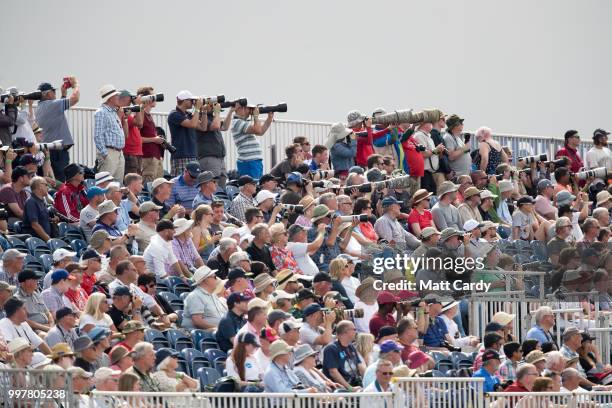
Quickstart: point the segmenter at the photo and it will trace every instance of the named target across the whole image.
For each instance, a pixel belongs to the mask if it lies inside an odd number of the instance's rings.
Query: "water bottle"
[[[139,255],[139,250],[138,243],[136,239],[134,239],[132,243],[132,254],[135,255]]]

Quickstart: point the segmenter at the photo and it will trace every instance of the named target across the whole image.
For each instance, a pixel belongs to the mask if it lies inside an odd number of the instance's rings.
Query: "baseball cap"
[[[257,193],[257,194],[255,198],[257,205],[261,204],[263,202],[268,199],[274,199],[277,195],[273,193],[268,190],[262,190]]]
[[[464,223],[463,228],[465,231],[469,232],[475,229],[480,227],[481,225],[479,222],[474,219],[470,219]]]
[[[228,296],[227,301],[227,305],[229,309],[232,309],[235,305],[237,303],[244,302],[248,302],[251,298],[241,293],[237,292],[233,292]]]
[[[281,336],[285,334],[286,334],[292,330],[299,329],[302,327],[302,324],[297,322],[293,320],[287,320],[283,322],[282,322],[279,327],[279,333]]]
[[[316,297],[312,291],[308,289],[302,289],[297,292],[296,300],[297,302],[308,299],[316,299]]]
[[[273,326],[277,321],[282,320],[288,319],[292,317],[291,315],[279,309],[274,309],[268,313],[267,317],[268,325]]]
[[[36,160],[33,155],[32,155],[28,153],[21,156],[21,157],[19,160],[19,165],[21,166],[25,166],[31,164],[35,164],[37,163]]]
[[[72,258],[76,256],[76,252],[73,252],[64,248],[59,248],[53,252],[53,261],[55,262],[59,262],[63,260],[64,258],[68,257]]]
[[[199,177],[198,176],[202,171],[200,167],[198,162],[189,162],[185,167],[185,168],[191,177],[195,178]]]
[[[38,89],[39,91],[43,92],[51,90],[55,90],[57,88],[55,88],[48,82],[43,82],[39,84]]]
[[[101,259],[101,257],[95,250],[91,249],[84,251],[81,256],[81,261],[84,261],[92,259]]]
[[[78,377],[87,379],[92,377],[94,375],[90,372],[86,372],[83,368],[79,367],[71,367],[66,370],[74,379],[74,377]]]
[[[398,352],[402,351],[404,347],[392,340],[388,340],[383,342],[380,346],[380,353]]]
[[[243,332],[239,334],[237,338],[237,342],[243,343],[246,344],[250,344],[259,347],[259,342],[258,344],[257,338],[253,333],[249,332]]]
[[[328,273],[322,272],[318,272],[314,277],[312,282],[314,283],[323,282],[330,282],[332,281],[331,277]]]
[[[108,367],[101,367],[95,372],[94,376],[94,380],[97,382],[102,382],[109,379],[110,378],[115,376],[119,376],[122,372],[119,370],[114,370]]]
[[[58,309],[55,314],[56,321],[57,320],[59,320],[69,315],[73,315],[76,316],[77,314],[71,309],[67,307],[63,307],[63,308]]]
[[[393,294],[387,291],[383,291],[378,294],[377,299],[377,303],[380,305],[396,303],[398,302],[398,298]]]
[[[286,184],[293,183],[301,184],[302,182],[302,175],[298,172],[292,172],[288,174],[286,180]]]
[[[397,328],[394,326],[384,326],[380,328],[376,337],[375,340],[377,342],[384,337],[396,335],[398,334]]]
[[[250,176],[246,175],[242,175],[244,176],[240,176],[238,180],[238,186],[243,186],[247,184],[256,184],[255,180]]]
[[[178,101],[191,100],[199,99],[189,91],[187,90],[183,90],[179,92],[176,97]]]
[[[156,351],[155,365],[157,366],[167,358],[170,357],[177,357],[179,356],[179,352],[173,349],[167,348],[164,347]]]
[[[269,181],[279,181],[279,179],[270,174],[265,174],[261,176],[259,180],[259,185],[261,185]]]
[[[60,269],[55,271],[54,271],[51,276],[52,284],[56,284],[62,280],[69,279],[69,273],[64,269]]]
[[[174,184],[174,182],[170,180],[166,180],[165,178],[158,178],[154,180],[151,186],[152,191],[163,184]]]
[[[383,208],[385,208],[395,204],[400,205],[402,203],[395,198],[393,197],[385,197],[382,201],[381,205],[382,205]]]
[[[164,207],[156,205],[153,201],[147,201],[145,202],[139,206],[139,215],[142,216],[147,213],[154,210],[160,210]]]
[[[114,297],[127,296],[132,296],[132,294],[129,288],[129,287],[120,285],[122,286],[118,286],[112,293],[113,298]]]
[[[103,189],[99,187],[95,186],[91,186],[87,191],[87,197],[90,201],[93,197],[100,195],[103,195],[107,193],[108,190],[107,189]]]
[[[534,201],[532,197],[530,196],[523,196],[517,200],[517,206],[519,206],[519,207],[526,204],[534,204]]]
[[[321,306],[319,304],[315,303],[308,305],[303,311],[303,317],[305,318],[309,316],[322,310]]]

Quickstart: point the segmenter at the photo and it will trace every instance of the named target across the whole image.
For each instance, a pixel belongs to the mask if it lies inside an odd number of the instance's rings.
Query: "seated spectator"
[[[270,254],[274,265],[277,270],[288,269],[295,273],[302,274],[302,272],[299,268],[297,261],[294,257],[292,251],[287,248],[288,242],[288,234],[283,223],[277,223],[269,228],[271,246],[270,247]]]
[[[110,309],[107,301],[105,293],[96,292],[91,294],[86,304],[85,309],[79,319],[79,328],[81,333],[87,333],[96,326],[100,326],[108,328],[113,332],[118,332],[112,320],[106,312]]]
[[[277,284],[277,280],[273,278],[267,273],[259,273],[253,281],[254,288],[254,292],[257,297],[268,303],[270,296],[275,289],[275,285]]]
[[[162,207],[157,205],[151,201],[147,201],[140,205],[139,210],[140,221],[137,223],[138,229],[135,234],[135,239],[139,249],[145,250],[149,245],[152,237],[156,235],[156,226],[159,219],[160,211]]]
[[[561,392],[573,392],[584,393],[588,392],[588,390],[579,386],[582,378],[578,370],[574,368],[565,368],[561,374],[562,382]],[[580,402],[584,403],[588,402],[588,396],[580,396]]]
[[[385,197],[382,201],[382,206],[384,215],[377,220],[374,226],[377,233],[380,239],[383,239],[402,248],[406,247],[414,249],[420,244],[420,241],[413,235],[405,230],[398,221],[398,218],[401,213],[400,202],[392,197]]]
[[[239,334],[236,340],[236,345],[232,351],[226,362],[227,375],[236,379],[241,387],[242,392],[259,392],[263,391],[263,378],[264,372],[259,365],[255,357],[255,353],[259,347],[258,338],[259,337],[249,332],[244,332]]]
[[[105,367],[110,367],[110,360],[108,356],[105,352],[108,349],[110,349],[110,339],[111,331],[104,327],[96,327],[89,331],[87,335],[91,340],[97,353],[98,353],[98,359],[92,364],[95,372],[98,368]]]
[[[257,187],[256,182],[251,176],[243,175],[238,179],[239,193],[233,200],[229,213],[242,222],[246,222],[245,211],[248,207],[256,207],[257,205],[254,199]]]
[[[298,205],[301,205],[303,208],[302,213],[298,215],[293,225],[298,225],[307,229],[313,226],[311,220],[313,213],[314,208],[316,203],[314,198],[310,195],[306,195],[299,201]]]
[[[393,314],[397,306],[398,298],[390,292],[382,291],[377,296],[378,311],[373,315],[369,323],[370,333],[376,337],[381,327],[386,326],[396,326],[396,321]]]
[[[182,326],[189,330],[197,328],[207,330],[216,329],[219,323],[227,312],[228,306],[223,302],[214,293],[217,286],[217,281],[216,270],[213,270],[206,266],[202,266],[193,274],[193,281],[196,287],[184,300],[184,309]]]
[[[74,341],[74,350],[76,357],[74,363],[74,367],[79,367],[84,370],[90,372],[96,371],[94,365],[100,356],[100,352],[94,345],[90,337],[86,335],[82,335]]]
[[[512,382],[516,380],[516,370],[518,366],[518,362],[522,360],[522,354],[520,349],[521,345],[516,342],[512,342],[504,344],[503,349],[504,355],[507,357],[503,364],[500,365],[499,370],[499,375],[503,380]]]
[[[199,174],[202,172],[198,162],[190,162],[185,165],[184,173],[172,179],[172,186],[170,195],[166,202],[166,203],[170,208],[177,204],[183,207],[188,214],[197,207],[193,207],[194,200],[198,193],[198,187],[197,182]]]
[[[419,335],[417,323],[414,320],[410,314],[400,319],[397,325],[397,329],[398,343],[402,345],[401,358],[404,363],[408,364],[409,357],[410,353],[418,350],[417,340]]]
[[[363,386],[367,387],[376,381],[376,373],[378,365],[382,360],[387,361],[391,363],[391,367],[395,367],[400,365],[402,361],[401,358],[401,353],[404,348],[395,341],[391,340],[387,340],[380,344],[380,351],[378,355],[378,359],[369,365],[365,371],[363,377]]]
[[[220,349],[227,353],[233,346],[235,337],[239,330],[246,324],[246,320],[244,317],[248,310],[247,309],[249,298],[238,292],[233,292],[227,299],[228,312],[226,314],[220,321],[216,332],[215,337]]]
[[[142,321],[136,320],[130,320],[125,323],[122,328],[121,332],[125,339],[118,343],[115,347],[123,347],[131,352],[138,343],[144,340],[144,335],[145,327]]]
[[[211,233],[211,228],[214,214],[212,208],[207,204],[200,204],[194,211],[192,215],[194,222],[191,239],[199,254],[203,260],[207,260],[222,236],[222,232],[219,231],[213,235]]]
[[[375,380],[363,389],[363,392],[391,392],[395,391],[395,387],[391,380],[394,373],[393,368],[393,364],[391,361],[383,360],[378,360],[376,364],[375,375]]]
[[[112,201],[117,209],[117,217],[114,226],[120,231],[126,231],[131,222],[130,214],[137,216],[139,213],[139,209],[136,200],[132,201],[128,199],[122,199],[125,191],[118,182],[113,182],[108,185],[106,196],[108,200]]]
[[[292,349],[282,340],[276,340],[270,346],[270,356],[271,362],[264,375],[264,388],[265,392],[295,392],[302,393],[306,392],[311,393],[317,392],[315,387],[303,389],[299,387],[300,382],[290,366],[290,362]]]
[[[421,235],[422,230],[428,227],[435,227],[431,213],[429,210],[429,197],[433,194],[425,190],[421,189],[416,191],[411,200],[411,205],[412,209],[408,217],[408,222],[412,233],[417,237]]]
[[[285,292],[289,294],[295,294],[299,290],[301,286],[298,277],[301,276],[296,274],[289,269],[283,269],[278,272],[276,276],[277,282],[276,291]]]
[[[133,361],[129,350],[122,346],[115,346],[109,354],[110,362],[111,364],[110,368],[114,370],[118,370],[123,373],[133,365]]]
[[[64,173],[67,181],[59,188],[54,197],[54,206],[58,212],[75,224],[80,222],[80,212],[89,202],[86,196],[85,187],[83,183],[84,179],[84,175],[82,167],[77,164],[71,163],[64,168]]]
[[[12,286],[18,286],[18,277],[19,273],[23,270],[25,254],[13,248],[5,250],[2,256],[2,267],[0,271],[0,281],[3,281]]]
[[[170,207],[166,202],[170,199],[172,189],[173,181],[167,180],[164,178],[157,178],[152,183],[151,201],[156,205],[162,207],[160,210],[160,218],[168,220],[172,220],[175,216],[184,217],[186,212],[184,207],[177,203]]]
[[[73,366],[75,359],[76,358],[71,346],[67,343],[60,342],[51,347],[51,353],[49,357],[51,360],[53,365],[57,365],[65,370]]]
[[[482,357],[484,353],[488,350],[494,350],[498,355],[502,348],[504,343],[503,338],[499,333],[493,332],[487,332],[483,339],[483,346],[474,360],[473,367],[474,372],[478,371],[482,365]],[[501,356],[497,358],[501,360]]]
[[[127,322],[132,319],[142,320],[141,312],[142,298],[133,296],[128,286],[121,285],[115,288],[112,292],[112,304],[109,309],[108,314],[111,318],[115,327],[121,331]]]
[[[69,251],[65,248],[57,248],[53,253],[53,265],[51,270],[44,276],[43,283],[43,289],[48,289],[51,285],[51,276],[56,270],[65,269],[69,264],[73,262],[74,257],[76,256],[76,252]]]
[[[435,368],[435,362],[433,358],[428,354],[419,350],[417,350],[410,353],[406,359],[406,363],[410,369],[416,370],[417,373],[425,373]]]
[[[101,271],[101,257],[95,250],[91,249],[92,250],[86,250],[82,253],[80,261],[80,265],[83,269],[83,279],[81,285],[87,295],[91,295],[94,286],[97,281],[96,274]],[[50,274],[49,276],[49,287],[51,281]]]
[[[310,290],[306,289],[301,289],[297,294],[295,298],[295,304],[290,311],[294,318],[299,319],[303,318],[303,311],[311,304],[315,303],[316,297],[314,293]]]
[[[13,363],[11,368],[16,369],[28,369],[32,363],[33,353],[33,349],[31,344],[24,338],[18,337],[8,342],[8,351],[12,354],[13,358]],[[25,381],[23,384],[15,385],[24,387],[26,386]],[[22,381],[18,380],[16,381],[19,383]]]
[[[353,301],[350,299],[356,299],[354,294],[357,287],[360,283],[357,278],[352,277],[352,273],[354,270],[354,265],[352,259],[349,261],[341,255],[331,261],[329,268],[329,277],[331,278],[332,286],[332,290],[338,292],[344,298],[343,303],[346,309],[353,309]]]
[[[172,275],[176,276],[189,278],[190,274],[185,276],[174,253],[171,242],[175,233],[175,226],[170,220],[162,220],[157,224],[156,229],[157,234],[151,238],[151,243],[145,250],[143,255],[147,266],[147,270],[156,275],[159,279],[163,279],[169,276],[168,270],[174,271]]]
[[[304,344],[308,344],[316,351],[320,351],[325,346],[329,344],[332,340],[332,326],[335,321],[336,317],[334,313],[328,311],[324,312],[319,304],[314,303],[305,307],[302,314],[303,318],[303,324],[300,333],[300,343]]]
[[[50,349],[46,343],[34,332],[27,322],[27,311],[24,303],[20,300],[14,297],[10,297],[6,302],[4,306],[6,317],[0,320],[0,333],[2,333],[3,339],[8,343],[17,338],[23,338],[27,340],[32,347],[38,349],[46,354],[50,354]]]
[[[37,273],[31,270],[24,270],[18,274],[19,287],[18,291],[13,295],[24,303],[27,311],[27,322],[33,330],[41,332],[48,332],[54,323],[53,317],[46,305],[38,289],[38,281],[40,277]]]
[[[0,188],[0,202],[5,203],[7,208],[9,217],[8,221],[11,223],[20,220],[24,219],[24,214],[25,204],[28,197],[27,187],[30,186],[32,177],[26,168],[22,166],[17,166],[12,170],[11,177],[11,183],[6,184]]]
[[[163,348],[156,352],[155,357],[155,365],[157,369],[150,377],[159,383],[159,388],[161,392],[183,392],[188,391],[195,392],[199,390],[199,382],[183,372],[177,372],[179,352],[171,349]]]
[[[455,320],[458,313],[459,306],[459,302],[454,301],[450,301],[442,304],[441,312],[440,316],[444,322],[447,330],[446,339],[447,342],[455,347],[461,348],[468,347],[474,347],[479,343],[479,339],[474,336],[467,336],[461,337],[458,326]]]
[[[483,219],[478,208],[481,203],[481,191],[474,187],[468,187],[463,194],[464,202],[457,207],[457,211],[459,212],[460,220],[460,225],[464,225],[468,220],[475,220],[479,222],[483,222]]]
[[[433,227],[427,227],[422,230],[420,235],[421,243],[413,252],[412,255],[413,258],[424,257],[427,251],[431,248],[436,248],[439,241],[440,236],[440,232]]]
[[[525,363],[533,364],[540,375],[541,375],[545,367],[546,357],[542,351],[538,350],[534,350],[529,353],[525,358]]]
[[[473,377],[478,378],[483,378],[485,379],[483,387],[483,392],[495,392],[500,385],[500,379],[495,375],[500,367],[501,364],[499,354],[495,350],[489,349],[484,352],[482,356],[482,366],[479,370],[474,372]]]
[[[535,325],[527,332],[526,339],[532,339],[537,340],[541,344],[548,342],[553,342],[555,341],[551,331],[555,323],[555,317],[550,306],[542,306],[537,309],[534,316],[535,320]]]
[[[83,269],[78,263],[72,263],[65,267],[70,276],[68,280],[68,289],[65,293],[66,298],[70,301],[73,308],[80,313],[84,310],[88,298],[87,294],[81,285],[83,280]]]
[[[535,380],[538,376],[538,373],[534,365],[526,363],[517,368],[516,374],[516,379],[514,382],[504,389],[504,392],[531,392]]]
[[[197,250],[191,238],[192,238],[191,233],[194,221],[192,220],[187,220],[183,218],[180,218],[174,221],[174,225],[175,229],[174,233],[174,237],[172,241],[172,248],[175,256],[176,256],[182,276],[191,277],[192,273],[198,268],[204,265],[204,263]],[[166,265],[166,270],[168,274],[172,274],[173,270]]]
[[[47,180],[41,177],[34,177],[31,181],[31,195],[26,201],[24,206],[22,230],[23,233],[28,233],[45,241],[50,241],[52,234],[51,222],[58,222],[59,218],[55,217],[51,218],[45,200],[48,195],[48,187]]]
[[[193,200],[191,207],[194,211],[196,209],[201,205],[211,205],[216,199],[215,194],[217,190],[217,184],[220,177],[215,175],[212,171],[202,171],[198,176],[196,180],[196,188],[199,190]]]
[[[440,231],[450,227],[460,230],[462,225],[458,210],[453,204],[456,198],[456,193],[459,187],[449,181],[444,181],[437,189],[439,201],[435,204],[431,210],[432,217],[436,227]]]
[[[266,224],[257,224],[251,232],[254,237],[252,242],[246,250],[250,257],[251,261],[259,261],[264,263],[268,267],[270,271],[275,271],[276,267],[272,259],[270,250],[271,236],[269,228]]]
[[[229,269],[229,260],[230,256],[238,250],[238,245],[235,239],[229,238],[223,238],[219,241],[218,254],[215,256],[211,255],[207,263],[207,266],[212,269],[216,270],[216,275],[221,279],[226,279]]]
[[[47,345],[52,349],[59,344],[66,344],[72,349],[75,341],[78,337],[75,328],[78,315],[71,309],[65,306],[64,308],[58,309],[55,314],[55,324],[48,332],[44,340]]]
[[[66,307],[73,308],[73,306],[65,294],[69,287],[68,279],[71,277],[66,270],[62,269],[54,271],[51,277],[51,287],[42,291],[41,296],[47,309],[52,313],[54,313],[61,308]]]
[[[278,163],[275,167],[271,169],[270,174],[280,180],[284,180],[289,173],[296,171],[298,166],[304,161],[304,154],[302,150],[302,146],[296,142],[285,147],[285,152],[286,158],[282,161]]]
[[[362,380],[365,368],[363,361],[352,344],[356,335],[356,331],[353,323],[349,321],[343,320],[336,325],[336,341],[326,346],[323,351],[323,373],[328,377],[340,384],[345,388],[351,392],[354,386],[359,389],[362,385]]]
[[[303,344],[294,349],[294,373],[300,381],[303,386],[316,388],[318,392],[330,392],[340,387],[340,385],[327,378],[321,371],[316,368],[316,358],[317,352],[313,350],[311,346],[307,344]]]
[[[156,360],[155,351],[152,344],[145,342],[138,342],[133,349],[133,366],[126,371],[126,373],[133,374],[138,377],[141,391],[146,392],[161,392],[161,387],[157,379],[153,378],[152,375]]]
[[[369,323],[372,317],[378,311],[378,305],[376,302],[377,292],[374,288],[374,278],[370,277],[363,280],[355,290],[355,296],[357,300],[354,304],[354,309],[361,309],[365,312],[363,317],[356,317],[354,320],[358,333],[369,333]]]

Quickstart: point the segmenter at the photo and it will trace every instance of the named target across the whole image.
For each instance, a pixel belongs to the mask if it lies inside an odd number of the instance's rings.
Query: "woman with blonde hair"
[[[213,211],[210,205],[202,204],[195,209],[192,214],[192,218],[194,221],[194,225],[192,231],[192,240],[200,255],[205,261],[209,257],[215,247],[215,245],[221,238],[221,234],[212,235],[210,232],[210,228],[213,220]]]
[[[365,361],[366,366],[369,366],[373,361],[372,354],[374,349],[374,345],[375,337],[370,333],[358,333],[356,339],[356,348],[359,353]]]
[[[85,308],[80,318],[79,325],[81,332],[87,333],[96,326],[102,326],[108,328],[114,333],[118,331],[114,325],[111,317],[107,314],[109,307],[105,293],[97,292],[91,294],[86,303]]]
[[[274,264],[279,271],[283,269],[288,269],[297,274],[303,274],[297,263],[292,251],[287,248],[288,240],[288,235],[283,223],[277,223],[272,225],[269,229],[271,237],[271,244],[270,253]]]
[[[354,271],[352,259],[347,259],[347,257],[341,256],[331,260],[329,267],[329,274],[332,279],[332,290],[337,291],[343,296],[348,298],[350,302],[350,305],[345,302],[345,306],[350,309],[352,308],[354,304],[358,299],[355,294],[356,288],[360,285],[360,281],[356,278],[352,276],[352,272]]]

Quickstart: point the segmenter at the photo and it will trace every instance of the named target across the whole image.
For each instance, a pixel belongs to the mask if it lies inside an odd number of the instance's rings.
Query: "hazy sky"
[[[288,102],[290,111],[281,118],[314,121],[346,121],[346,112],[356,108],[368,113],[378,106],[391,109],[436,107],[466,117],[466,127],[491,126],[495,132],[558,136],[571,127],[590,137],[595,127],[612,128],[612,82],[609,77],[612,67],[611,25],[612,1],[519,0],[504,2],[487,0],[423,1],[181,1],[106,1],[31,0],[2,2],[3,21],[0,25],[0,48],[2,52],[1,87],[15,85],[29,91],[42,81],[50,81],[59,86],[64,75],[73,74],[80,78],[82,93],[80,106],[98,106],[98,90],[105,82],[134,90],[140,85],[152,84],[168,98],[157,110],[172,110],[174,97],[181,88],[208,95],[222,93],[231,98],[246,96],[255,103]]]

